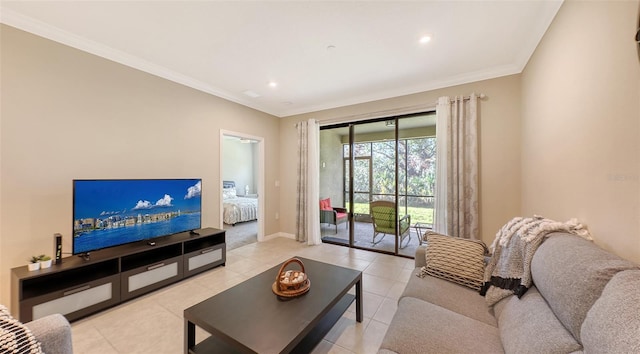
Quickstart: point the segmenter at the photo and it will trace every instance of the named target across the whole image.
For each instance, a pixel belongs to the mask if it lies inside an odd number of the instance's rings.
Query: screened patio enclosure
[[[331,207],[345,208],[349,217],[347,223],[338,226],[321,222],[321,233],[323,241],[345,245],[350,247],[368,249],[405,256],[413,257],[417,246],[421,243],[421,236],[433,223],[436,151],[435,136],[435,112],[430,112],[398,117],[322,127],[320,133],[320,196],[322,200],[330,199]],[[393,207],[384,209],[382,214],[370,208],[374,201],[390,201]]]

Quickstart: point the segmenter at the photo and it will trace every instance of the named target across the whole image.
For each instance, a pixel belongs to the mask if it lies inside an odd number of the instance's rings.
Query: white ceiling
[[[303,1],[56,1],[3,1],[1,5],[0,20],[6,24],[280,117],[403,95],[517,73],[521,72],[560,7],[562,0],[502,1],[355,1],[351,2]],[[420,45],[419,40],[425,33],[432,36],[431,42]],[[261,95],[254,98],[246,96],[246,90]],[[276,88],[268,87],[270,80],[279,83]]]

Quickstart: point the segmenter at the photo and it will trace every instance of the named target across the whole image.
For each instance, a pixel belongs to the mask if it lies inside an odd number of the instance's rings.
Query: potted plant
[[[52,260],[50,256],[42,255],[39,256],[39,261],[42,269],[51,267],[52,263]]]
[[[28,265],[28,267],[29,271],[33,271],[41,269],[40,268],[40,260],[38,256],[32,256]]]

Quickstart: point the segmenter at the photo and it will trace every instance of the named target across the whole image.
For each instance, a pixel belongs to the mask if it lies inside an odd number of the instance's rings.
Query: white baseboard
[[[264,237],[264,241],[266,241],[279,237],[281,237],[295,240],[295,235],[293,234],[286,233],[282,232],[278,232]]]

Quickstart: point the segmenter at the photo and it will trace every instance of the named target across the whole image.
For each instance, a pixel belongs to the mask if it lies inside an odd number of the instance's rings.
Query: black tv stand
[[[201,234],[199,233],[194,230],[192,230],[188,233],[192,236],[198,236]]]
[[[127,244],[92,252],[90,258],[88,252],[72,257],[63,258],[61,263],[35,271],[29,271],[27,265],[11,269],[11,314],[22,322],[26,322],[43,317],[51,313],[62,313],[70,322],[121,303],[218,266],[225,265],[226,259],[225,231],[213,228],[197,229],[197,236],[188,231],[154,239],[156,246],[150,247],[145,241]]]

